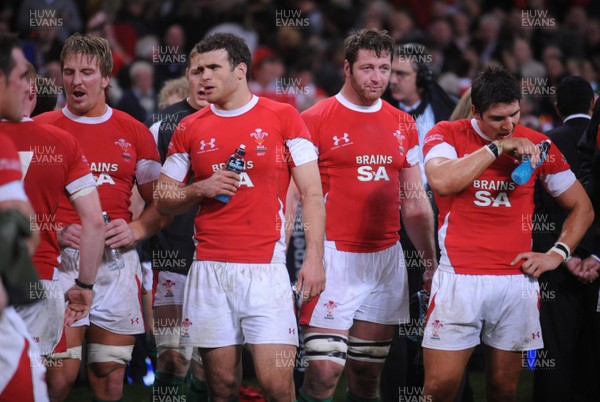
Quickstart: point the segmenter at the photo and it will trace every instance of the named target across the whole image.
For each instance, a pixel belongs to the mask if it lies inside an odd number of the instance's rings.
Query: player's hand
[[[592,282],[597,279],[600,275],[598,271],[600,268],[600,263],[591,256],[583,260],[577,257],[571,258],[567,265],[570,272],[574,275],[582,282],[587,284]]]
[[[304,262],[298,275],[298,280],[296,285],[299,292],[303,291],[302,296],[302,303],[307,303],[322,293],[325,289],[325,271],[322,260],[315,259],[311,261],[307,258]]]
[[[70,224],[58,233],[58,243],[61,248],[72,247],[70,248],[79,249],[81,233],[82,233],[81,225],[77,224]]]
[[[552,252],[545,253],[531,252],[526,252],[518,254],[511,263],[511,265],[515,265],[521,260],[525,260],[521,267],[524,273],[528,274],[538,279],[542,273],[556,269],[563,260],[559,254]]]
[[[93,290],[80,288],[80,287],[74,284],[65,294],[65,299],[67,303],[64,322],[67,327],[76,321],[85,317],[88,315],[90,310],[94,293]]]
[[[433,276],[435,272],[435,269],[426,269],[422,276],[423,282],[423,289],[429,292],[431,291],[431,288]]]
[[[218,170],[209,178],[193,184],[199,186],[203,198],[214,198],[218,195],[224,195],[233,196],[239,187],[240,176],[234,172],[226,170]]]
[[[519,137],[506,138],[498,141],[502,147],[503,153],[507,153],[519,159],[520,159],[525,155],[529,157],[531,165],[535,166],[539,163],[541,151],[536,145],[527,138]]]
[[[124,219],[120,218],[111,221],[106,225],[105,240],[105,244],[111,248],[126,247],[131,247],[134,245],[136,238],[135,240],[134,234],[129,225]]]

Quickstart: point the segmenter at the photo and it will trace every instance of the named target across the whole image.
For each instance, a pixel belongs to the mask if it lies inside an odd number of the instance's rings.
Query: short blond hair
[[[189,94],[188,80],[184,77],[180,77],[180,78],[168,80],[166,81],[160,91],[158,97],[158,106],[159,110],[161,110],[171,105],[168,102],[169,97],[175,95],[179,96],[183,99],[187,98]]]
[[[113,67],[112,52],[108,41],[103,38],[76,33],[67,38],[63,46],[60,57],[61,71],[64,67],[64,63],[68,57],[71,57],[80,54],[90,59],[96,59],[102,76],[105,77],[110,77],[112,72]]]

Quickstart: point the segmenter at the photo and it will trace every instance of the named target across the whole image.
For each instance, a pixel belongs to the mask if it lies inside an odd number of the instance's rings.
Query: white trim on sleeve
[[[424,165],[431,159],[440,157],[449,159],[453,160],[458,158],[456,150],[453,146],[447,143],[443,142],[432,147],[424,158]]]
[[[68,193],[71,195],[85,188],[92,187],[96,187],[96,182],[91,172],[88,174],[82,176],[68,184],[65,187]]]
[[[15,200],[28,202],[28,198],[24,190],[23,182],[19,180],[15,180],[0,186],[0,202],[5,201],[10,201]]]
[[[421,153],[419,145],[416,145],[408,151],[406,155],[406,159],[408,163],[412,166],[417,166],[420,162],[420,153]]]
[[[185,153],[176,153],[168,156],[161,170],[161,173],[171,178],[180,182],[184,182],[191,166],[189,154]]]
[[[570,188],[576,180],[574,173],[569,169],[556,173],[541,175],[541,179],[545,188],[552,197],[557,197]]]
[[[141,159],[137,161],[136,168],[136,178],[137,184],[142,185],[156,180],[160,177],[161,164],[155,160]]]
[[[295,138],[293,139],[286,140],[286,144],[290,151],[291,156],[293,161],[296,166],[300,166],[309,162],[317,160],[318,156],[316,148],[313,143],[309,140],[305,138]]]

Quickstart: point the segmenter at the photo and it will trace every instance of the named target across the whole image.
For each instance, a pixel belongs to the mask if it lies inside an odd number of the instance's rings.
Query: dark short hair
[[[194,46],[199,54],[222,49],[227,51],[229,62],[232,69],[241,63],[245,63],[247,67],[246,78],[250,82],[251,56],[250,51],[244,39],[236,35],[228,33],[216,33],[204,39]],[[194,54],[193,50],[190,54]]]
[[[7,80],[15,65],[15,61],[13,58],[12,52],[14,48],[20,48],[20,43],[16,34],[6,33],[0,33],[0,71],[4,74]]]
[[[482,114],[495,104],[509,104],[521,100],[521,91],[519,83],[516,77],[504,68],[496,67],[488,67],[475,78],[472,84],[471,99],[476,113]]]
[[[562,117],[566,117],[570,115],[580,113],[587,114],[590,109],[591,103],[594,97],[593,90],[589,82],[581,77],[575,76],[568,76],[563,78],[558,85],[556,93],[556,101],[558,112]]]
[[[391,61],[393,57],[394,39],[388,35],[387,31],[370,28],[371,29],[363,29],[347,37],[344,42],[345,58],[352,67],[357,58],[360,49],[370,50],[374,51],[378,58],[384,52],[388,52]]]

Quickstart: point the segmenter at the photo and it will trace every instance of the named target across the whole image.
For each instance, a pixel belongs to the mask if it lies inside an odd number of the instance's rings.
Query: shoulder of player
[[[127,113],[113,108],[112,111],[112,115],[108,122],[115,125],[120,126],[123,131],[123,134],[137,134],[144,133],[141,135],[152,135],[150,132],[148,127]]]
[[[63,113],[62,110],[55,110],[53,111],[47,112],[33,117],[33,120],[38,123],[41,123],[52,124],[62,118],[66,118]]]
[[[259,110],[266,110],[266,111],[281,120],[284,116],[292,114],[299,114],[296,108],[290,104],[280,102],[263,97],[259,97],[259,100],[255,107]]]
[[[317,102],[312,106],[301,113],[301,117],[317,117],[321,118],[334,108],[335,108],[336,104],[339,105],[339,102],[333,97],[328,97],[328,98],[321,100]]]

